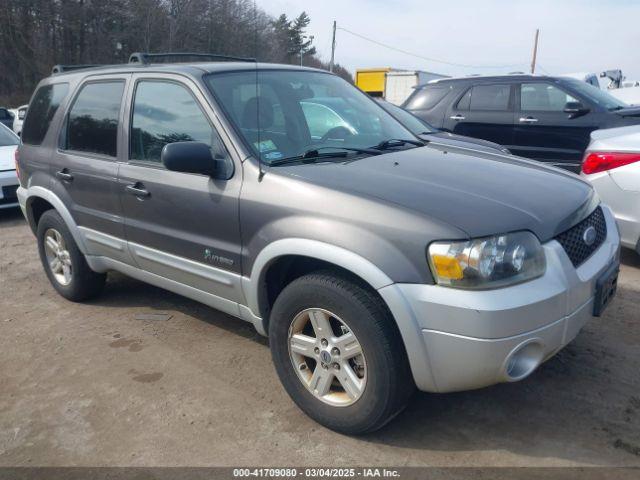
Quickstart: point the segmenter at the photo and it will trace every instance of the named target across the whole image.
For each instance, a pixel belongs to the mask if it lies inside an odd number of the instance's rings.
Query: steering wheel
[[[348,137],[353,136],[353,133],[347,128],[343,126],[338,126],[332,128],[321,137],[320,142],[323,143],[329,140],[343,140]]]

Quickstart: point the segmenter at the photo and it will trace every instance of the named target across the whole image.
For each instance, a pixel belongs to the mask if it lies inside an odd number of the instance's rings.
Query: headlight
[[[544,274],[546,267],[544,251],[538,239],[531,232],[517,232],[508,234],[457,242],[434,242],[428,246],[428,260],[435,279],[438,284],[452,287],[470,289],[486,289],[503,287],[533,279]]]

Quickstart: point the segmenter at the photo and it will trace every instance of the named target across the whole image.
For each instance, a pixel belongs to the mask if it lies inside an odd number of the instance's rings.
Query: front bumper
[[[577,269],[571,263],[561,245],[555,240],[547,242],[544,246],[547,263],[546,273],[541,277],[529,282],[501,289],[482,291],[461,290],[434,285],[393,284],[379,290],[399,325],[417,386],[423,391],[446,392],[478,388],[501,382],[521,380],[527,376],[541,363],[553,355],[574,338],[583,326],[592,316],[596,280],[618,258],[620,240],[613,215],[608,207],[603,206],[607,227],[607,237],[601,247]]]
[[[0,172],[0,209],[9,208],[18,206],[18,200],[16,196],[16,190],[19,184],[19,182],[15,170],[6,170]]]

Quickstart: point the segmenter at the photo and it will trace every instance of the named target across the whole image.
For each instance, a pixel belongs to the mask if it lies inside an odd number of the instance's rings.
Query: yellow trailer
[[[383,67],[381,68],[359,69],[356,72],[355,84],[359,88],[373,97],[385,97],[386,73],[392,70],[390,67]]]

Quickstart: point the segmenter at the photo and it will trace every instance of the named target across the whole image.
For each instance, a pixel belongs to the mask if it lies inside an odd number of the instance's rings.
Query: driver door
[[[195,86],[182,77],[170,75],[135,74],[128,96],[129,110],[125,125],[128,141],[128,153],[119,170],[119,191],[125,223],[125,231],[131,253],[138,267],[146,271],[234,302],[240,301],[241,248],[239,218],[239,196],[241,181],[240,163],[225,149],[218,126],[211,120],[216,118],[206,100]],[[217,179],[207,175],[169,171],[161,164],[161,152],[164,145],[182,141],[196,141],[206,143],[215,151],[221,153],[228,163],[227,178]],[[233,304],[221,302],[219,309],[233,312]]]
[[[556,85],[548,82],[527,82],[519,85],[516,96],[515,137],[514,146],[510,148],[513,154],[531,158],[575,171],[579,171],[584,151],[588,145],[591,132],[597,129],[597,115],[592,112],[573,118],[564,111],[566,103],[579,101]]]

